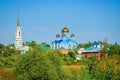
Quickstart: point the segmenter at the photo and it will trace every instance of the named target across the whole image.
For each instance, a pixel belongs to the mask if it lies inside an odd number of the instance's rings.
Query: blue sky
[[[80,43],[85,43],[91,41],[91,42],[100,40],[103,41],[105,37],[107,37],[109,43],[113,43],[118,42],[120,45],[120,0],[0,0],[0,43],[7,44],[13,43],[14,42],[15,32],[17,21],[17,10],[19,10],[20,21],[22,32],[23,41],[29,41],[33,40],[39,43],[44,42],[51,43],[54,39],[55,41],[55,36],[57,33],[61,34],[61,29],[65,26],[69,28],[70,32],[70,33],[74,33],[79,44]]]

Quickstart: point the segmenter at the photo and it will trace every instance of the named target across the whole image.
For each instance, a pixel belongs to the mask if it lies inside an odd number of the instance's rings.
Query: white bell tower
[[[15,40],[14,45],[17,49],[18,48],[22,46],[22,37],[21,33],[22,35],[20,25],[19,16],[17,16],[17,25],[15,35]]]

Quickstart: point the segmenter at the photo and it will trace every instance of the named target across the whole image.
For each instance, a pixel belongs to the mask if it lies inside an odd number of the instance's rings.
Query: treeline
[[[20,55],[18,59],[19,59],[16,65],[15,75],[18,80],[20,79],[31,80],[118,80],[120,79],[119,74],[120,76],[120,55],[110,55],[106,58],[102,58],[101,60],[96,59],[96,57],[87,58],[89,59],[82,57],[84,58],[80,61],[76,61],[74,57],[75,52],[69,52],[68,55],[64,55],[62,54],[58,51],[50,50],[46,51],[41,48],[40,46],[35,46],[34,49],[26,53],[27,54]]]
[[[20,54],[20,51],[13,48],[12,49],[13,45],[14,44],[10,44],[6,46],[0,43],[0,56],[8,57],[8,56]]]
[[[14,44],[10,44],[6,46],[4,44],[0,43],[0,55],[7,56],[5,57],[16,54],[20,54],[20,51],[15,49],[14,48]],[[107,43],[107,45],[106,45],[109,50],[108,51],[108,55],[116,54],[120,55],[120,44],[117,44],[117,41],[115,44],[111,44]],[[43,42],[40,44],[39,44],[34,41],[28,41],[22,44],[25,46],[26,45],[32,47],[30,48],[34,48],[36,44],[37,45],[38,45],[42,47],[45,46],[51,46],[45,42]],[[78,48],[76,49],[83,48],[87,48],[93,46],[93,43],[95,42],[91,42],[89,41],[88,43],[84,43],[83,45],[83,43],[79,43],[78,46]],[[98,42],[103,45],[104,45],[104,42],[100,41]],[[12,48],[11,49],[11,47],[12,47]]]
[[[8,44],[6,47],[4,44],[0,43],[0,56],[2,56],[7,57],[12,55],[16,55],[20,54],[20,50],[15,49],[15,48],[14,44]],[[40,44],[39,44],[34,41],[28,41],[24,43],[23,41],[23,46],[28,46],[32,48],[33,48],[37,45],[42,46],[50,45],[48,44],[44,42],[43,42]]]
[[[46,43],[38,44],[34,41],[32,41],[30,42],[24,43],[24,45],[28,45],[33,48],[25,54],[20,54],[15,52],[9,51],[11,48],[7,46],[2,45],[2,48],[0,45],[0,50],[7,48],[6,51],[7,49],[9,53],[10,54],[6,56],[2,54],[0,54],[0,67],[14,67],[15,69],[13,72],[13,74],[17,80],[120,80],[120,45],[116,44],[107,44],[108,48],[109,48],[108,53],[108,57],[106,58],[102,58],[99,60],[95,58],[97,57],[85,58],[83,56],[82,60],[78,61],[76,60],[75,56],[77,53],[77,51],[71,51],[66,55],[61,54],[59,51],[49,50],[45,50],[41,47],[49,44]],[[88,45],[89,43],[88,44],[86,43],[85,45]],[[83,45],[85,44],[81,44]],[[85,46],[87,47],[89,46]]]

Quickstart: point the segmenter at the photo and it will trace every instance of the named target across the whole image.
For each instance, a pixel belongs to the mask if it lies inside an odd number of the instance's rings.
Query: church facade
[[[52,43],[52,47],[51,45],[52,49],[57,50],[63,49],[72,50],[77,49],[77,46],[78,44],[75,39],[75,35],[74,34],[70,34],[69,31],[69,29],[65,27],[64,27],[61,32],[62,32],[62,35],[58,34],[56,34],[56,38]]]

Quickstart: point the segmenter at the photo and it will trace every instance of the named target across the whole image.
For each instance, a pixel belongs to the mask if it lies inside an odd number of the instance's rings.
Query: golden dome
[[[62,33],[67,32],[69,32],[68,28],[64,27],[62,30]]]

